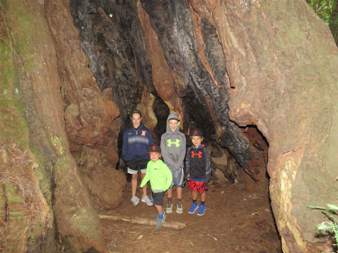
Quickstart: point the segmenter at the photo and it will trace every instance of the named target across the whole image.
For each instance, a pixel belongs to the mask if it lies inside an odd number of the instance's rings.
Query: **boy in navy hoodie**
[[[188,212],[189,214],[193,214],[197,212],[197,216],[203,216],[206,211],[206,204],[205,206],[206,197],[207,183],[210,177],[211,173],[211,166],[209,157],[207,151],[206,147],[202,144],[203,138],[202,133],[199,129],[195,129],[190,133],[192,145],[187,151],[186,162],[186,173],[188,181],[188,187],[190,188],[192,196],[192,204]],[[201,201],[198,205],[197,200],[199,194]]]
[[[142,113],[136,110],[132,112],[131,117],[132,127],[125,130],[123,134],[122,153],[122,158],[126,163],[128,170],[128,174],[131,174],[132,178],[131,181],[132,195],[131,199],[130,199],[134,206],[138,205],[140,200],[136,195],[137,187],[138,183],[137,182],[139,171],[141,174],[142,179],[145,174],[147,164],[149,160],[149,152],[148,154],[149,147],[153,142],[151,134],[148,128],[145,127],[142,122]],[[149,206],[154,205],[147,195],[147,190],[146,185],[143,189],[143,195],[141,201]]]

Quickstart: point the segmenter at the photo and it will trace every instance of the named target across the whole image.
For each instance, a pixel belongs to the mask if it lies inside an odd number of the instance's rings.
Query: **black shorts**
[[[165,193],[166,192],[158,192],[156,193],[152,192],[153,203],[156,205],[164,206],[163,205],[163,200]]]
[[[144,170],[145,170],[147,166],[148,160],[130,160],[132,161],[127,161],[127,167],[131,170],[137,171]]]

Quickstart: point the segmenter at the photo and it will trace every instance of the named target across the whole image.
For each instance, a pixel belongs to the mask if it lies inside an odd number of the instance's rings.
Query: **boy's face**
[[[138,128],[140,126],[142,119],[141,115],[137,113],[134,113],[131,117],[132,124],[134,128]]]
[[[161,156],[162,155],[158,152],[150,152],[150,159],[154,161],[159,160]]]
[[[192,143],[195,147],[197,147],[202,143],[203,139],[203,137],[199,136],[193,136],[191,137]]]
[[[170,120],[169,121],[169,126],[170,130],[174,132],[177,128],[178,126],[178,121],[176,119],[172,119]]]

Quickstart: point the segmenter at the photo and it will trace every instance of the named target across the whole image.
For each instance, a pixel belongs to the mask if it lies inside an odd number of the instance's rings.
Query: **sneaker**
[[[171,212],[172,214],[173,208],[173,204],[171,203],[167,203],[166,209],[166,213],[170,214]]]
[[[176,208],[176,213],[178,214],[182,214],[183,212],[183,207],[182,203],[177,203]]]
[[[134,206],[137,206],[138,205],[140,200],[137,196],[133,196],[130,200]]]
[[[193,202],[191,206],[188,211],[189,214],[194,214],[197,210],[199,208],[198,204]]]
[[[205,215],[206,209],[206,208],[205,204],[200,204],[198,208],[197,213],[198,216],[202,216]]]
[[[141,200],[141,202],[145,203],[147,206],[153,206],[153,203],[148,196],[143,196]]]
[[[160,215],[159,214],[156,218],[156,229],[160,229],[160,228],[165,221],[166,217],[165,213],[163,212],[162,216]]]

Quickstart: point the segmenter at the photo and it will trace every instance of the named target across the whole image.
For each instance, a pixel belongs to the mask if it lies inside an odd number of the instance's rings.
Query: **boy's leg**
[[[155,206],[156,209],[158,214],[156,218],[156,229],[159,229],[164,222],[166,217],[165,218],[165,214],[163,210],[163,202],[164,192],[159,192],[161,193],[153,193],[153,197]]]
[[[182,187],[177,187],[176,190],[177,198],[180,202],[182,199]]]
[[[147,196],[147,186],[145,185],[142,189],[143,194],[142,195],[143,197]],[[143,179],[145,175],[145,173],[141,173],[141,179]]]
[[[154,204],[152,202],[147,195],[147,187],[146,185],[142,188],[142,192],[143,192],[141,201],[144,203],[146,203],[146,205],[151,206]],[[141,178],[143,179],[145,175],[146,174],[141,171]]]
[[[201,193],[201,201],[202,203],[206,201],[206,191],[205,191]]]
[[[155,207],[158,213],[157,217],[156,218],[156,229],[159,229],[161,226],[165,221],[166,216],[163,210],[163,206],[161,205],[156,205],[155,203]]]
[[[201,202],[198,208],[197,213],[198,216],[202,216],[204,215],[206,211],[206,207],[205,203],[206,199],[206,191],[203,191],[201,194]]]
[[[134,206],[138,205],[139,201],[139,199],[136,195],[137,187],[137,171],[135,174],[134,171],[132,175],[131,173],[131,194],[132,192],[131,202],[132,202]]]
[[[182,197],[182,187],[177,187],[176,190],[177,200],[176,209],[176,213],[181,214],[183,213]]]
[[[173,173],[173,180],[174,184],[176,187],[176,195],[178,200],[181,200],[182,198],[182,187],[184,179],[184,174],[183,167],[182,169],[176,170]]]
[[[132,193],[132,197],[135,196],[136,196],[137,186],[137,176],[138,178],[137,172],[136,174],[132,174],[131,183]]]
[[[155,203],[155,207],[159,215],[163,213],[163,206],[161,205],[156,205]]]
[[[198,193],[197,191],[192,191],[192,200],[196,202],[197,201]]]
[[[172,199],[172,188],[170,188],[167,192],[167,197],[168,199]]]
[[[198,207],[197,201],[198,193],[197,191],[193,190],[192,193],[192,204],[188,211],[189,214],[193,214],[197,211]]]
[[[171,187],[169,190],[168,188],[167,194],[167,198],[166,213],[170,214],[171,213],[172,213],[173,206],[172,199],[172,191],[173,191]]]

